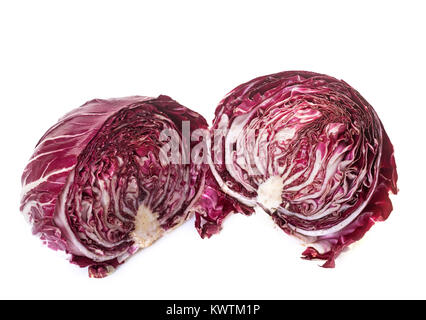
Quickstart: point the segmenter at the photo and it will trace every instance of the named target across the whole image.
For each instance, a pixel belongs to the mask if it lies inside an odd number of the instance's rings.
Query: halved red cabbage
[[[335,259],[345,247],[361,238],[375,222],[385,220],[393,209],[388,196],[389,191],[397,193],[397,175],[392,145],[376,113],[371,106],[359,93],[346,83],[325,75],[302,71],[290,71],[260,77],[239,86],[230,92],[217,107],[211,132],[209,161],[211,172],[207,174],[205,191],[197,205],[196,226],[202,237],[209,237],[220,230],[223,219],[232,212],[251,214],[256,206],[263,208],[286,233],[299,237],[312,245],[302,254],[305,259],[326,259],[324,267],[333,267]]]
[[[155,98],[134,96],[125,98],[105,100],[94,99],[67,114],[41,138],[22,176],[22,195],[21,210],[33,226],[33,233],[38,235],[52,249],[65,251],[71,255],[71,262],[83,267],[89,266],[89,276],[94,277],[104,277],[140,249],[148,246],[165,232],[178,226],[189,217],[192,204],[196,201],[203,189],[205,174],[200,165],[194,164],[186,155],[194,143],[182,137],[182,123],[187,124],[185,130],[207,129],[207,123],[203,117],[166,96]],[[178,150],[182,158],[175,162],[166,161],[172,151],[162,147],[173,137],[160,137],[164,129],[177,134]]]

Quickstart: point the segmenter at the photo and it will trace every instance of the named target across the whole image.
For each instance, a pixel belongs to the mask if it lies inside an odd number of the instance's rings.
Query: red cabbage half
[[[305,259],[326,259],[324,267],[333,267],[335,259],[344,248],[361,238],[375,222],[385,220],[393,209],[388,196],[389,191],[397,192],[397,175],[392,145],[379,118],[371,106],[359,93],[346,83],[325,75],[301,71],[291,71],[260,77],[239,86],[229,93],[217,107],[209,141],[209,163],[211,171],[207,174],[205,190],[198,204],[196,219],[196,226],[202,237],[209,237],[220,230],[223,219],[232,212],[251,214],[256,206],[263,208],[286,233],[299,237],[311,244],[302,254]]]
[[[104,100],[93,100],[67,114],[41,138],[22,176],[22,195],[21,210],[33,226],[33,233],[38,235],[52,249],[65,251],[71,255],[71,262],[83,267],[89,266],[89,275],[93,277],[103,277],[141,248],[147,247],[166,232],[180,225],[189,217],[192,204],[197,201],[203,189],[204,173],[200,165],[195,165],[186,155],[194,143],[182,138],[182,130],[193,131],[197,129],[207,129],[207,123],[203,117],[179,104],[166,95],[156,98],[138,97]],[[163,148],[174,137],[178,150]],[[175,162],[166,161],[172,152],[182,157]],[[176,134],[166,137],[160,135],[166,130]]]

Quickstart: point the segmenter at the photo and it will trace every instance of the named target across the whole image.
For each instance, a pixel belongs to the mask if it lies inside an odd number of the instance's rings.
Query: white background
[[[426,224],[425,194],[426,64],[426,25],[424,1],[184,1],[18,1],[1,1],[0,8],[0,46],[1,166],[0,298],[104,298],[175,299],[218,298],[222,299],[349,298],[426,298],[425,228]],[[88,278],[86,271],[68,263],[63,254],[48,250],[35,238],[19,212],[20,176],[39,138],[63,114],[93,98],[167,94],[183,104],[201,113],[211,122],[216,104],[225,94],[239,84],[261,75],[295,69],[324,73],[343,79],[356,88],[376,108],[395,147],[399,176],[400,193],[394,198],[394,210],[388,221],[376,225],[362,240],[338,259],[335,269],[321,269],[318,263],[298,259],[304,247],[276,228],[266,215],[259,213],[251,217],[235,215],[226,221],[223,232],[209,240],[200,239],[191,221],[132,258],[109,277],[102,280]]]

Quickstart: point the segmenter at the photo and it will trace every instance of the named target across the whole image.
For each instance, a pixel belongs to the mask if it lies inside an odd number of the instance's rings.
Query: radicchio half
[[[334,267],[335,259],[347,246],[361,238],[375,222],[385,220],[393,209],[388,192],[397,193],[397,174],[392,145],[380,120],[370,104],[354,89],[346,83],[326,75],[302,71],[290,71],[260,77],[239,86],[230,92],[217,107],[209,141],[209,161],[210,171],[206,178],[206,188],[197,206],[196,226],[202,237],[209,237],[220,230],[224,218],[233,211],[251,214],[256,206],[263,208],[286,233],[296,236],[311,244],[302,254],[305,259],[325,259],[324,267]]]
[[[196,165],[189,159],[180,159],[175,163],[167,162],[167,155],[162,158],[162,152],[169,153],[173,151],[162,148],[171,137],[161,137],[163,130],[174,132],[181,143],[177,144],[181,157],[185,157],[194,142],[182,139],[182,123],[188,123],[187,130],[206,129],[207,123],[203,117],[166,96],[155,98],[135,96],[124,98],[104,100],[95,99],[72,111],[46,132],[37,145],[35,151],[23,173],[21,210],[33,226],[33,233],[38,235],[52,249],[65,251],[71,255],[71,262],[83,267],[89,266],[89,276],[94,277],[104,277],[140,249],[148,246],[165,232],[178,226],[190,216],[192,206],[203,190],[205,172],[200,165]]]

